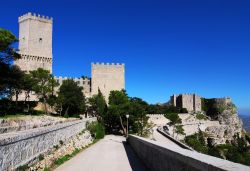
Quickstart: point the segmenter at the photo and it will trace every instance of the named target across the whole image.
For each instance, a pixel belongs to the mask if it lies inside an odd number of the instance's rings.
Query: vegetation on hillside
[[[231,142],[226,144],[216,145],[216,146],[212,144],[210,137],[206,139],[206,137],[205,133],[201,132],[185,137],[185,143],[197,151],[206,154],[225,159],[238,163],[244,164],[250,166],[250,146],[247,145],[247,140],[249,144],[249,142],[248,137],[240,137],[237,135],[235,135],[235,139]]]
[[[236,109],[237,109],[235,105],[236,104],[230,103],[226,104],[220,103],[213,98],[214,99],[209,99],[203,98],[201,99],[202,105],[202,112],[203,110],[206,114],[208,116],[212,119],[217,119],[218,115],[222,113],[224,112],[222,111],[228,110],[232,110],[234,114],[235,112],[236,114]]]
[[[171,127],[172,125],[174,129],[173,130],[173,136],[175,136],[175,132],[176,133],[178,137],[178,134],[184,135],[185,134],[184,131],[182,124],[181,126],[182,121],[178,114],[179,113],[166,113],[164,116],[171,121],[168,123]]]

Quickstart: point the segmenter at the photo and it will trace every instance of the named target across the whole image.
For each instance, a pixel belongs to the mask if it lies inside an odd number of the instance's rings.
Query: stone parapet
[[[165,144],[132,135],[129,135],[127,140],[140,159],[145,163],[149,170],[160,171],[168,171],[166,170],[178,171],[182,170],[189,171],[250,171],[250,167],[245,166],[241,164],[234,163],[229,161],[207,155],[203,154],[197,152],[179,148],[172,146],[168,146],[168,144]]]
[[[86,128],[86,123],[91,122],[96,120],[96,118],[90,118],[86,119],[70,122],[62,123],[62,124],[29,130],[3,134],[0,135],[0,171],[4,171],[8,169],[15,169],[18,167],[26,164],[38,157],[41,153],[42,154],[46,152],[54,146],[60,144],[60,142],[67,142],[71,137],[76,135],[84,129]]]

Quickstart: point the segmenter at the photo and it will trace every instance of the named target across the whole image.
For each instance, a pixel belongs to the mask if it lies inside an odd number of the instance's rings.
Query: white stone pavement
[[[92,146],[86,149],[82,152],[56,169],[54,171],[133,171],[145,171],[146,169],[142,162],[139,160],[129,145],[126,144],[126,139],[121,136],[108,135],[103,139]]]
[[[172,141],[161,134],[157,131],[157,127],[154,127],[153,130],[153,137],[155,141],[162,143],[168,146],[169,147],[181,148],[181,147]]]

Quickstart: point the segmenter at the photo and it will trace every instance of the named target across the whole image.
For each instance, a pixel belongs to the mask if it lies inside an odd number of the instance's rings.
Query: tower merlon
[[[53,18],[51,17],[38,14],[29,12],[30,13],[27,13],[19,17],[18,16],[18,21],[21,22],[25,20],[31,19],[36,20],[40,20],[38,21],[44,22],[53,23]]]
[[[105,62],[98,63],[100,62],[93,63],[92,61],[91,65],[94,66],[113,66],[111,65],[118,66],[125,66],[125,64],[123,63],[103,63]]]

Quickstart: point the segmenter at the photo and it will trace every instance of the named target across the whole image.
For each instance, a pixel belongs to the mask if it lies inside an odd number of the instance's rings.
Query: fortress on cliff
[[[35,70],[41,68],[48,70],[53,74],[53,62],[52,43],[53,21],[53,17],[42,16],[37,14],[28,13],[18,18],[19,26],[19,53],[22,58],[17,60],[13,63],[21,68],[20,69],[27,72]],[[107,101],[109,94],[111,90],[120,90],[125,89],[125,65],[117,63],[91,63],[91,78],[76,78],[56,76],[54,77],[61,86],[63,81],[70,78],[74,80],[79,86],[83,87],[83,92],[86,97],[90,97],[98,93],[99,88]],[[35,94],[33,93],[30,98],[30,101],[38,100]],[[19,99],[21,100],[25,98],[21,96]]]

